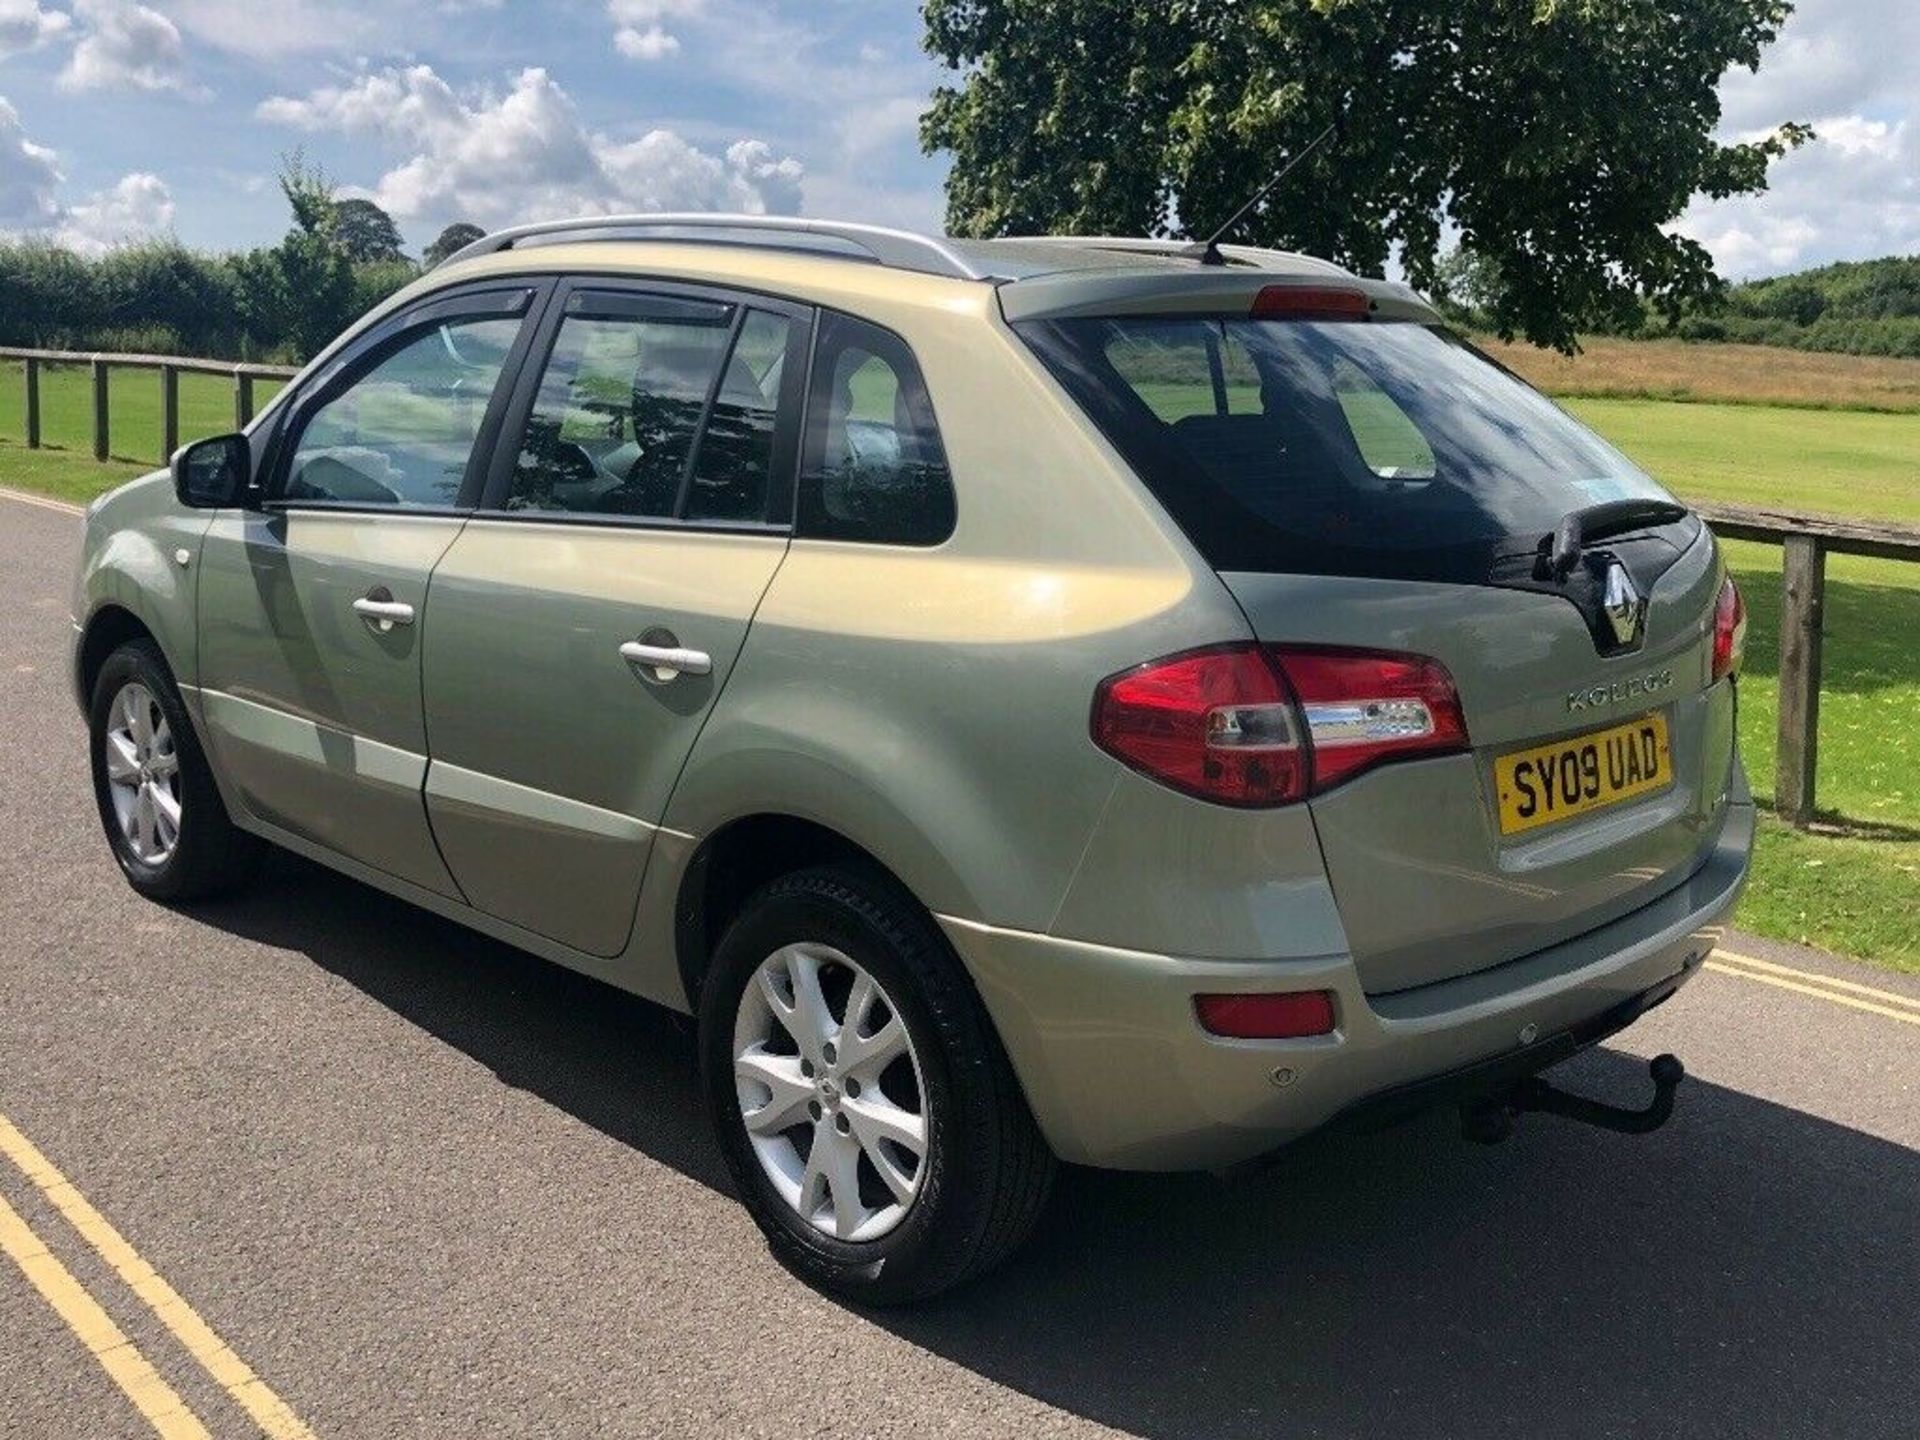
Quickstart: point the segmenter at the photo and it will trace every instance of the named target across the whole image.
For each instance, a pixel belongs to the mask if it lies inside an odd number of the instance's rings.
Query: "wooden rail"
[[[1695,507],[1720,537],[1779,544],[1783,549],[1783,580],[1780,624],[1779,695],[1776,753],[1775,805],[1778,815],[1802,828],[1814,818],[1815,806],[1826,555],[1833,553],[1920,562],[1920,528],[1861,522],[1748,507],[1709,504]]]
[[[110,458],[110,371],[116,368],[158,371],[161,397],[157,460],[165,465],[180,442],[179,407],[179,377],[183,372],[227,376],[233,383],[235,429],[244,428],[254,414],[254,383],[256,379],[288,380],[299,372],[294,367],[218,361],[187,357],[136,354],[0,348],[0,360],[21,361],[24,373],[26,443],[32,449],[42,445],[41,381],[44,367],[52,365],[83,366],[90,368],[92,397],[92,450],[97,460]]]

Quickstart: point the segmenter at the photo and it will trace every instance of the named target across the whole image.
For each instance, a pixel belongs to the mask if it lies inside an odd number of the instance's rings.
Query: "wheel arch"
[[[673,941],[679,976],[690,1007],[697,1011],[700,991],[714,951],[726,927],[748,897],[774,878],[816,866],[836,863],[866,869],[882,878],[931,914],[931,910],[895,870],[871,850],[828,824],[785,811],[760,811],[730,819],[700,841],[681,874],[674,901]]]
[[[122,646],[137,639],[151,641],[167,662],[170,670],[174,668],[163,646],[151,627],[129,608],[117,602],[108,602],[96,608],[83,626],[75,661],[75,679],[83,709],[89,707],[100,671],[109,656]]]

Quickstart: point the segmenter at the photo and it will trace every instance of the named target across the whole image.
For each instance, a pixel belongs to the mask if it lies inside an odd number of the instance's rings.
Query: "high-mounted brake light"
[[[1251,311],[1252,318],[1316,320],[1342,320],[1365,319],[1371,312],[1373,303],[1363,291],[1340,287],[1286,285],[1271,285],[1263,288],[1256,294]]]
[[[1743,659],[1747,619],[1742,598],[1732,576],[1724,578],[1715,606],[1712,660],[1712,680],[1716,681],[1738,672]]]
[[[1280,805],[1307,798],[1378,764],[1404,758],[1466,750],[1468,738],[1457,694],[1445,666],[1427,657],[1369,650],[1263,646],[1247,643],[1186,652],[1109,677],[1095,691],[1091,736],[1101,748],[1163,784],[1217,803],[1248,807]]]

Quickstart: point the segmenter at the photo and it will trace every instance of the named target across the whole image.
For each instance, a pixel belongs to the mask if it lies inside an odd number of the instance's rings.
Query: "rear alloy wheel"
[[[745,903],[720,941],[699,995],[701,1067],[708,1104],[725,1159],[744,1203],[782,1262],[812,1284],[869,1304],[900,1303],[929,1297],[998,1264],[1027,1236],[1049,1192],[1054,1166],[979,997],[934,921],[889,878],[871,868],[835,865],[797,872],[771,881]]]
[[[912,1207],[929,1166],[925,1082],[904,1023],[877,980],[832,946],[801,943],[785,946],[760,964],[739,1002],[734,1039],[736,1090],[749,1142],[772,1186],[797,1215],[827,1236],[855,1242],[877,1239],[896,1228]]]

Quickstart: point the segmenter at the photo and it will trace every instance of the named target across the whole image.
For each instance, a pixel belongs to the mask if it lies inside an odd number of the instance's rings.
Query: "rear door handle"
[[[410,604],[393,600],[383,586],[374,592],[352,601],[352,609],[372,628],[382,633],[389,632],[397,625],[411,625],[416,617],[414,607]]]
[[[654,679],[666,681],[679,674],[706,675],[712,672],[712,660],[707,652],[674,646],[649,645],[636,640],[619,645],[620,656],[630,664],[651,671]]]

